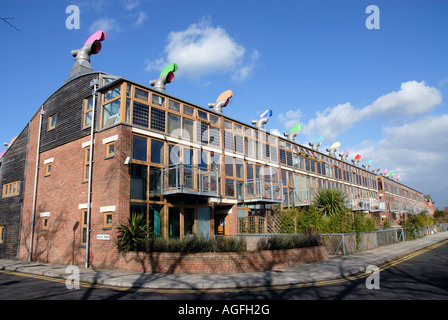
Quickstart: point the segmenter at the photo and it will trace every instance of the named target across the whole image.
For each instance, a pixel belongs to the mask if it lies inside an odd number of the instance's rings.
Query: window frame
[[[15,181],[3,185],[2,196],[2,198],[17,196],[20,194],[21,181]]]
[[[93,102],[93,96],[90,97],[85,99],[84,98],[83,113],[83,120],[82,127],[83,129],[90,128],[92,124],[92,116],[90,119],[90,124],[88,125],[86,125],[86,121],[88,113],[89,114],[93,114],[93,107],[94,109]],[[88,109],[90,99],[91,101],[92,99],[92,104],[90,109]]]
[[[57,115],[56,113],[48,117],[48,130],[46,131],[50,131],[54,129],[55,129],[56,124],[57,120]]]
[[[115,141],[110,141],[112,142],[106,143],[106,158],[113,158],[115,153]],[[111,153],[110,150],[111,145],[113,147],[113,151]]]
[[[89,181],[89,177],[88,172],[89,174],[90,158],[90,150],[91,146],[88,146],[84,148],[84,156],[83,175],[83,182],[87,182]]]
[[[81,219],[80,238],[80,246],[85,246],[87,242],[87,234],[88,230],[87,221],[87,209],[82,209],[81,212]],[[85,231],[85,239],[83,239],[84,235],[84,229]]]

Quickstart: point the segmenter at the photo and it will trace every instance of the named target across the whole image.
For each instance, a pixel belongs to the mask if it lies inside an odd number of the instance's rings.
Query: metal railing
[[[420,238],[429,235],[448,231],[448,223],[442,223],[444,224],[430,225],[421,227],[407,228],[394,228],[369,232],[353,233],[342,233],[322,234],[322,241],[328,248],[329,255],[346,255],[361,252],[388,245],[416,238]]]
[[[267,181],[260,178],[256,179],[248,180],[243,183],[243,200],[245,203],[252,202],[260,202],[279,203],[283,203],[282,182]]]
[[[163,195],[178,194],[188,194],[212,197],[219,197],[218,180],[218,172],[205,168],[181,163],[172,165],[162,168],[161,190]]]

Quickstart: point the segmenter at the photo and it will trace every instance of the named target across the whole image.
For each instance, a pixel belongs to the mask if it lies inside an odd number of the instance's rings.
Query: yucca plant
[[[131,216],[128,220],[128,225],[119,224],[121,225],[118,228],[119,232],[117,241],[116,242],[117,248],[119,252],[125,254],[130,251],[136,251],[142,241],[147,238],[150,233],[150,228],[142,224],[143,218],[143,214],[131,214]]]
[[[346,206],[346,196],[344,192],[339,189],[328,188],[323,188],[316,191],[313,195],[313,203],[318,213],[329,217],[343,213],[349,209]]]

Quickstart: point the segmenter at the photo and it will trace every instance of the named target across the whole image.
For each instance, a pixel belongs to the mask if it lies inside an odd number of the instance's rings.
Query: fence
[[[321,234],[323,244],[327,246],[329,255],[346,255],[361,252],[388,245],[413,239],[423,237],[427,235],[448,231],[448,223],[433,225],[429,225],[421,227],[401,228],[394,228],[369,232],[353,233],[343,233]],[[258,241],[260,238],[270,236],[277,236],[281,235],[280,230],[280,221],[273,216],[269,217],[262,217],[252,216],[240,220],[238,231],[238,236],[244,236],[248,239],[253,240],[248,242],[248,247],[250,242]],[[249,246],[255,247],[255,243]],[[297,233],[296,229],[293,233]]]

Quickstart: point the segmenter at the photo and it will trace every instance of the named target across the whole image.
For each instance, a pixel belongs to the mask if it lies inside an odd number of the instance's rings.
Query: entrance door
[[[218,235],[226,235],[226,229],[227,222],[226,217],[227,219],[227,214],[215,214],[215,234]]]

